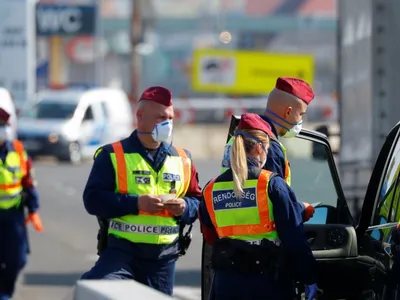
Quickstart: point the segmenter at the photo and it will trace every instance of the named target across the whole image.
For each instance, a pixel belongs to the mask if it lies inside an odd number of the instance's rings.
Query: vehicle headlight
[[[48,141],[53,144],[58,142],[59,138],[59,135],[55,133],[53,133],[48,136]]]

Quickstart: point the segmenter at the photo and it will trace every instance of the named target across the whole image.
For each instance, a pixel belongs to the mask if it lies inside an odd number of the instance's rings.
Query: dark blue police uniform
[[[285,157],[282,149],[280,145],[276,140],[270,139],[270,144],[267,155],[267,160],[264,169],[272,172],[277,174],[283,178],[284,178],[285,172]],[[262,115],[260,115],[261,118],[269,124],[274,135],[278,138],[280,138],[279,137],[275,128],[272,121],[267,117]]]
[[[27,256],[29,248],[23,208],[11,208],[13,209],[0,210],[0,296],[0,300],[8,300],[13,295],[18,275],[25,265],[27,261]],[[31,162],[28,162],[27,176],[22,181],[23,191],[26,196],[24,204],[27,208],[29,213],[35,213],[39,207],[39,200],[37,191],[33,184],[30,172]],[[0,148],[0,159],[4,162],[6,157],[12,146],[10,142],[5,142]]]
[[[173,290],[175,263],[179,255],[178,241],[165,245],[159,245],[140,243],[133,243],[109,234],[107,246],[94,267],[82,276],[82,279],[133,279],[139,282],[171,295]],[[108,151],[101,151],[95,160],[83,194],[84,205],[89,214],[108,219],[119,217],[131,214],[138,214],[138,195],[119,194],[115,193],[115,172]],[[135,130],[131,136],[122,141],[125,153],[139,153],[156,172],[161,169],[167,156],[173,150],[168,144],[163,142],[157,150],[148,150],[144,148],[139,139]],[[192,173],[190,185],[184,198],[186,205],[183,215],[176,218],[184,224],[191,224],[197,219],[199,200],[202,194],[198,182],[198,174],[192,162]]]
[[[316,262],[308,244],[303,225],[303,205],[296,200],[296,196],[292,190],[284,181],[280,176],[276,175],[269,180],[268,194],[273,206],[274,219],[279,237],[282,243],[285,254],[291,271],[287,272],[282,271],[278,280],[265,275],[244,275],[239,273],[216,271],[214,279],[214,292],[215,300],[235,299],[240,300],[247,300],[269,299],[274,300],[293,299],[293,278],[307,284],[312,284],[316,282],[315,274],[316,268]],[[206,227],[215,230],[209,215],[204,201],[200,201],[199,216],[203,228]],[[257,179],[261,170],[256,167],[249,161],[249,179]],[[228,171],[220,175],[215,182],[233,181],[232,172],[230,168]],[[203,235],[207,243],[212,243],[213,238],[206,235],[203,229]]]

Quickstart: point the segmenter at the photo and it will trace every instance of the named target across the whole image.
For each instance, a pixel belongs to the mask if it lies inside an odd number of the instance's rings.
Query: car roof
[[[59,102],[77,103],[84,98],[87,101],[92,97],[101,99],[102,98],[116,97],[115,100],[118,100],[118,96],[127,97],[125,93],[122,90],[110,88],[95,88],[95,89],[79,91],[81,90],[46,90],[42,91],[37,94],[37,100],[39,101],[46,100],[44,101],[51,100],[55,100]]]

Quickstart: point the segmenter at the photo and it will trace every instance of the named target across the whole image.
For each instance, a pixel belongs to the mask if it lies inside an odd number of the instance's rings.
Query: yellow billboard
[[[232,94],[255,94],[253,95],[267,94],[274,88],[277,78],[281,76],[288,77],[294,77],[301,78],[313,86],[314,70],[314,59],[312,55],[285,54],[236,50],[210,49],[199,49],[193,51],[192,84],[193,90],[200,92],[212,92]]]

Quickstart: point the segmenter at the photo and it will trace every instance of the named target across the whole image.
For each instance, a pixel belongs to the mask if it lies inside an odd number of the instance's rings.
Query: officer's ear
[[[264,146],[261,142],[257,142],[259,143],[256,143],[254,148],[255,154],[260,155],[264,152]]]
[[[142,121],[143,119],[143,110],[139,108],[136,113],[136,116],[137,120]]]
[[[292,111],[293,111],[293,107],[291,106],[287,106],[289,107],[286,107],[284,116],[287,117],[290,115],[291,115]]]

